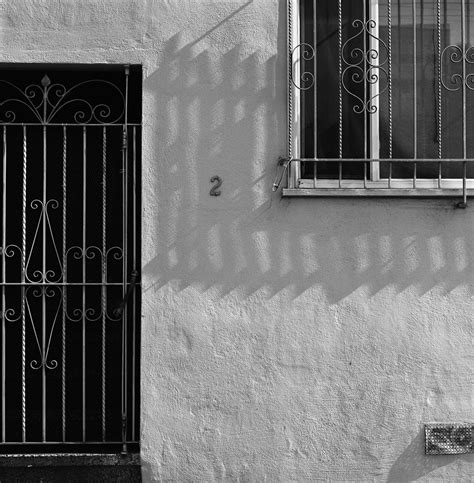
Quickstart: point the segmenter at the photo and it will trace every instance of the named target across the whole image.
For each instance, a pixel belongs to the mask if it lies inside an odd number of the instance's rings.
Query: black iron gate
[[[2,446],[15,445],[64,448],[117,444],[124,450],[138,441],[138,358],[140,329],[139,324],[139,189],[141,121],[141,70],[134,66],[30,66],[4,66],[0,73],[0,135],[2,139],[2,191],[0,203],[2,226],[0,254],[1,310],[0,438]]]

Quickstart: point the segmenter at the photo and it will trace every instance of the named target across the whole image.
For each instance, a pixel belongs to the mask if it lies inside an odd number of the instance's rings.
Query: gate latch
[[[131,272],[130,281],[127,290],[123,299],[119,306],[115,309],[114,310],[113,312],[116,317],[121,317],[122,315],[127,302],[134,288],[137,283],[139,273],[135,270]]]

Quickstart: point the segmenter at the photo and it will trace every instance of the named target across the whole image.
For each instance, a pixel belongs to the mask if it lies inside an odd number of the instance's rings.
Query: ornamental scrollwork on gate
[[[19,244],[7,244],[4,249],[0,245],[0,256],[5,255],[5,260],[12,259],[10,263],[16,262],[16,273],[21,273],[27,283],[36,284],[40,283],[45,284],[66,283],[71,280],[76,281],[71,275],[72,271],[77,274],[81,270],[81,266],[74,266],[74,261],[86,260],[95,261],[97,266],[94,272],[102,274],[94,282],[109,282],[109,271],[112,263],[123,260],[123,251],[119,246],[114,246],[107,249],[95,245],[62,247],[58,243],[55,237],[53,229],[54,220],[51,220],[51,210],[57,210],[60,204],[57,200],[51,199],[44,203],[38,199],[34,199],[30,205],[31,209],[40,211],[34,230],[34,235],[31,243],[27,248],[25,243],[25,252]],[[43,265],[43,255],[49,247],[48,254]],[[40,232],[43,227],[44,234]]]
[[[26,288],[25,299],[27,318],[31,323],[31,327],[33,331],[36,344],[39,353],[39,357],[31,360],[29,364],[32,369],[37,370],[43,367],[50,369],[55,369],[58,367],[58,363],[56,359],[50,359],[49,354],[53,333],[58,320],[62,303],[62,288],[57,286],[30,286]],[[35,320],[32,314],[31,306],[31,298],[44,298],[53,299],[59,296],[59,301],[57,301],[56,305],[53,309],[54,316],[53,317],[52,325],[47,336],[47,342],[46,346],[42,346],[36,326]]]
[[[303,90],[303,91],[311,89],[315,83],[315,77],[313,73],[308,70],[305,70],[305,61],[309,61],[315,59],[315,50],[309,43],[301,43],[294,48],[291,53],[291,65],[290,78],[293,85],[299,90]],[[303,68],[300,74],[299,79],[295,79],[294,75],[296,62],[300,64]]]
[[[87,80],[68,87],[64,84],[52,82],[48,75],[44,75],[39,84],[29,84],[24,90],[8,80],[0,79],[0,122],[4,124],[30,122],[44,124],[50,124],[55,122],[64,123],[88,124],[92,123],[105,124],[119,123],[123,118],[125,110],[125,96],[121,89],[115,84],[109,81],[101,79]],[[107,95],[100,96],[101,88],[107,88]],[[112,99],[107,103],[103,101],[104,97]]]
[[[447,90],[452,92],[459,91],[463,86],[472,91],[474,90],[474,73],[462,73],[462,64],[469,66],[474,64],[474,47],[472,46],[464,49],[459,45],[452,44],[445,47],[441,53],[440,59],[441,73],[440,78],[442,86]],[[455,67],[459,66],[460,72],[451,73],[449,68]]]
[[[10,292],[9,302],[10,306],[5,308],[4,312],[0,313],[0,317],[9,323],[20,323],[24,320],[32,334],[37,353],[29,362],[30,367],[36,370],[44,367],[52,370],[58,367],[58,361],[49,357],[51,343],[61,321],[76,323],[81,321],[94,322],[104,319],[109,322],[119,322],[122,318],[115,313],[116,301],[110,300],[102,291],[107,290],[106,286],[89,287],[88,299],[91,295],[91,290],[96,289],[95,297],[97,301],[96,306],[88,306],[76,307],[77,303],[73,305],[67,296],[68,290],[73,289],[69,286],[57,285],[39,285],[33,284],[16,288],[16,295]],[[45,329],[45,344],[41,340],[41,334],[43,322],[41,312],[37,310],[39,304],[43,304],[49,314],[49,321]],[[117,292],[121,294],[121,287],[117,287]]]
[[[64,239],[57,240],[52,226],[58,226],[52,214],[59,208],[60,204],[56,199],[50,199],[45,202],[35,198],[29,205],[31,212],[39,212],[31,233],[31,239],[23,238],[23,244],[8,244],[0,247],[0,257],[4,265],[5,279],[2,284],[9,289],[8,305],[4,307],[0,317],[9,323],[19,323],[23,320],[29,326],[39,354],[29,361],[30,368],[36,370],[43,367],[52,370],[58,367],[58,361],[49,355],[51,343],[59,320],[75,323],[82,321],[93,322],[103,319],[112,322],[122,320],[113,312],[122,295],[122,289],[124,252],[120,246],[73,245],[67,246]],[[40,342],[41,324],[44,324],[42,310],[38,310],[38,303],[50,314],[44,341]],[[78,290],[84,291],[87,287],[87,299],[67,296],[71,291]]]
[[[389,77],[386,67],[388,63],[388,48],[385,42],[373,33],[377,26],[376,20],[370,19],[364,23],[361,19],[357,19],[352,22],[352,27],[358,31],[345,41],[340,52],[342,67],[341,79],[342,87],[345,92],[356,100],[352,108],[354,113],[359,114],[366,112],[370,114],[375,114],[378,109],[374,102],[375,99],[379,97],[387,90]],[[363,98],[358,95],[354,89],[358,84],[362,85],[366,84],[371,85],[379,84],[379,92],[375,95]],[[379,48],[378,50],[370,46],[370,42],[361,42],[364,38],[368,39],[372,39],[378,43]],[[386,79],[384,86],[380,89],[380,82],[382,78]],[[355,43],[360,46],[354,46]]]
[[[44,268],[32,267],[31,254],[34,248],[30,248],[24,255],[23,248],[15,244],[9,244],[4,248],[0,246],[0,257],[5,256],[6,272],[9,273],[9,267],[15,266],[18,280],[5,280],[6,285],[18,283],[23,275],[25,283],[34,285],[39,284],[53,284],[73,282],[79,283],[77,274],[81,272],[80,262],[83,260],[96,261],[95,267],[88,266],[87,272],[100,274],[92,279],[89,275],[86,283],[114,283],[110,271],[114,272],[116,277],[121,279],[121,274],[123,255],[123,249],[117,245],[104,250],[97,246],[72,246],[66,249],[64,255],[60,258],[56,251],[57,259],[53,262],[59,266],[53,270],[50,265],[52,256],[47,258],[48,266]],[[23,269],[23,260],[29,260],[29,264],[25,264]],[[41,263],[41,259],[33,257],[37,263]]]

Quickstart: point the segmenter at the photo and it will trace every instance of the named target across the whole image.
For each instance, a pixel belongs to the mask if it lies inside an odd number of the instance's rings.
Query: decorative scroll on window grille
[[[30,451],[50,447],[57,451],[83,450],[85,444],[116,445],[123,450],[138,441],[138,393],[139,289],[137,285],[139,264],[139,186],[141,73],[138,67],[8,65],[0,68],[0,135],[2,139],[2,191],[0,205],[2,228],[0,251],[0,347],[0,451]]]
[[[282,194],[294,196],[354,196],[462,196],[461,206],[466,206],[467,195],[474,193],[474,48],[471,44],[474,33],[474,3],[470,0],[288,0],[288,93],[289,143],[286,164],[288,168],[288,186]]]

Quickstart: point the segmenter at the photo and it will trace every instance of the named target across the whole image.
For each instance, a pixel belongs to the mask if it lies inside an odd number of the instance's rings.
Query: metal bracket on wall
[[[273,186],[272,190],[273,192],[277,191],[280,186],[283,179],[287,170],[291,160],[280,156],[278,159],[277,166],[277,172]],[[280,166],[284,167],[280,174],[278,174],[278,167],[281,167]]]

